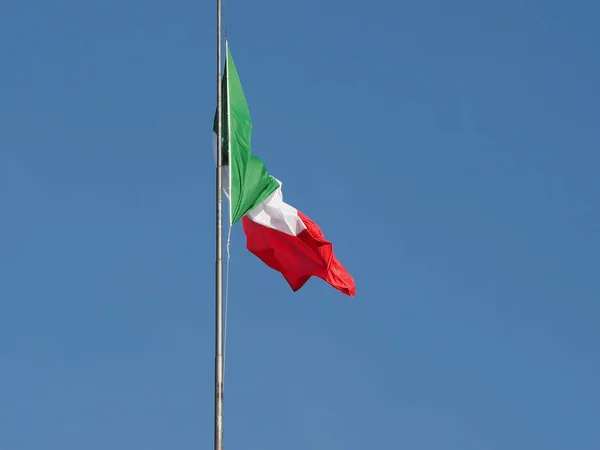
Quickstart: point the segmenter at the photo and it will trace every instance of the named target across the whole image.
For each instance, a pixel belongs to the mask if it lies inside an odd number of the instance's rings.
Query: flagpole
[[[214,417],[214,450],[223,450],[223,330],[222,274],[222,88],[221,84],[222,78],[221,70],[222,58],[222,33],[221,29],[222,15],[222,0],[217,0],[217,157],[216,180],[216,259],[215,282],[215,394]]]

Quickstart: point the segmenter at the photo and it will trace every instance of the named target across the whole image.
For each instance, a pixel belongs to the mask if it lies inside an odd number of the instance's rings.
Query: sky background
[[[293,294],[281,276],[247,252],[241,226],[233,229],[225,397],[225,449],[230,450],[401,450],[598,450],[600,446],[600,275],[600,134],[599,4],[594,1],[457,1],[226,0],[225,20],[232,49],[254,120],[253,150],[284,185],[285,199],[319,224],[357,283],[357,296],[351,300],[317,279]],[[0,9],[0,442],[1,450],[212,449],[214,306],[214,167],[211,132],[215,103],[215,2],[158,0],[3,0]]]

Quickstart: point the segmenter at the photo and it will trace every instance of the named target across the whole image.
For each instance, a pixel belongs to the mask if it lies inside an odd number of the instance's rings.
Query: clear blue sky
[[[286,199],[318,223],[357,282],[357,298],[347,298],[317,279],[294,295],[281,277],[247,252],[240,226],[233,231],[224,447],[229,450],[402,450],[598,450],[600,446],[600,330],[600,180],[598,3],[589,1],[325,1],[226,0],[226,21],[232,48],[254,119],[253,149],[284,184]],[[3,1],[0,10],[0,446],[1,450],[212,449],[213,380],[214,174],[211,137],[215,100],[214,3],[188,0]]]

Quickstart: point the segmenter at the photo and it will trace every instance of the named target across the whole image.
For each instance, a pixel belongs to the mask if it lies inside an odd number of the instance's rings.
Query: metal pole
[[[222,43],[221,20],[222,15],[221,0],[217,0],[217,157],[216,180],[216,243],[215,298],[215,396],[214,423],[214,450],[223,450],[223,351],[222,286],[222,85],[221,65],[222,61]]]

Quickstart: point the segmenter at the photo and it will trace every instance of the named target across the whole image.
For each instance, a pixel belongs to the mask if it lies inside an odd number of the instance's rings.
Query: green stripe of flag
[[[227,50],[227,59],[224,74],[223,113],[222,133],[224,139],[223,144],[223,164],[231,163],[230,167],[231,187],[230,191],[231,213],[231,222],[235,223],[262,202],[279,187],[278,182],[269,175],[264,164],[258,157],[251,155],[251,139],[252,123],[249,110],[234,61],[228,47]],[[214,130],[216,133],[216,114],[215,116]]]

